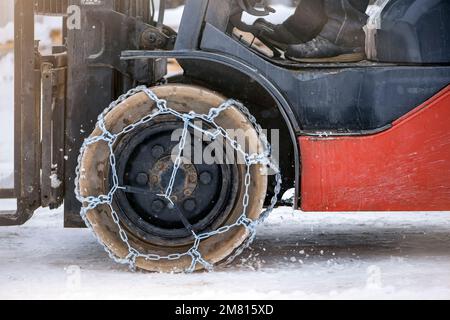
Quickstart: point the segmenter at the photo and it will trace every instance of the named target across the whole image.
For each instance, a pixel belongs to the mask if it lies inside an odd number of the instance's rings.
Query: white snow
[[[164,16],[164,23],[175,30],[179,30],[178,29],[184,9],[184,5],[179,7],[171,9],[167,9]]]
[[[13,187],[14,151],[14,141],[13,137],[14,123],[14,114],[13,110],[14,98],[14,56],[12,52],[8,52],[3,58],[0,54],[0,188],[9,188]],[[37,16],[35,26],[35,38],[41,40],[40,45],[41,50],[48,51],[51,46],[51,39],[50,35],[51,31],[61,27],[62,18],[54,17],[45,17]],[[9,23],[0,30],[0,45],[13,40],[14,36],[14,28],[13,23]]]
[[[54,173],[49,177],[51,181],[51,188],[55,189],[59,188],[62,184],[62,182],[58,177],[56,173]]]
[[[4,26],[5,27],[0,28],[0,44],[2,44],[6,43],[10,41],[13,41],[14,37],[14,25],[11,21]]]
[[[14,123],[13,106],[13,91],[14,69],[14,58],[12,53],[8,53],[5,57],[0,57],[0,187],[7,188],[13,186],[13,163],[14,159],[13,154],[14,145],[13,138]]]
[[[286,203],[292,204],[294,203],[295,193],[295,188],[291,188],[284,193],[282,197],[282,202],[283,200],[285,204]]]
[[[40,51],[44,53],[51,53],[52,39],[50,36],[53,31],[57,30],[61,30],[62,26],[62,17],[40,16],[35,17],[35,39],[39,40]]]
[[[62,25],[62,18],[58,17],[45,16],[36,16],[35,21],[35,39],[41,40],[41,46],[46,47],[52,46],[51,39],[50,35],[53,30],[61,29]],[[0,29],[0,45],[14,40],[14,22],[10,22]]]
[[[64,299],[68,298],[109,299],[253,299],[450,299],[450,213],[368,213],[330,214],[293,212],[288,207],[276,210],[265,226],[259,230],[259,235],[251,250],[247,250],[242,257],[231,266],[219,267],[212,273],[180,274],[159,274],[142,272],[132,273],[125,267],[112,262],[88,230],[63,229],[62,211],[39,210],[30,222],[22,227],[0,228],[0,299]]]

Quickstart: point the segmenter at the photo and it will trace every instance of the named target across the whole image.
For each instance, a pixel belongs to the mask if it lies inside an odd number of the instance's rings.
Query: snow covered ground
[[[294,212],[288,208],[282,208],[277,210],[261,229],[254,245],[232,266],[218,268],[213,273],[181,274],[155,274],[142,272],[132,273],[125,267],[114,264],[107,256],[88,230],[64,230],[62,226],[62,211],[40,210],[26,226],[18,227],[0,228],[0,299],[13,299],[17,298],[34,299],[48,298],[55,299],[77,298],[98,299],[241,299],[395,299],[450,299],[450,213],[411,213],[317,214]]]
[[[229,299],[234,298],[257,299],[262,298],[285,299],[391,299],[395,298],[416,299],[450,299],[450,213],[399,213],[317,214],[294,212],[288,208],[279,208],[262,228],[254,245],[232,266],[218,267],[214,273],[180,274],[156,274],[140,272],[132,273],[125,267],[114,264],[107,256],[88,230],[63,229],[63,211],[39,210],[29,223],[21,227],[0,228],[0,299],[82,298],[95,299],[135,298],[142,299]],[[13,54],[0,57],[0,187],[12,186],[13,154]],[[14,209],[14,201],[0,201],[0,209]],[[276,18],[282,21],[290,12],[286,9]],[[181,13],[178,9],[170,20]],[[46,27],[42,27],[39,32],[46,32]]]

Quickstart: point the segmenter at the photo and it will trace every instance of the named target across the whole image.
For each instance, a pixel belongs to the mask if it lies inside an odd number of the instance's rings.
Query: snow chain
[[[212,264],[205,260],[199,250],[200,241],[225,233],[234,228],[244,226],[249,234],[247,239],[225,262],[230,263],[246,249],[250,246],[255,238],[257,226],[265,221],[276,205],[281,188],[282,179],[279,168],[271,159],[271,147],[261,127],[243,104],[234,100],[228,100],[217,108],[212,108],[207,115],[192,112],[185,114],[180,113],[168,107],[166,100],[160,99],[149,89],[144,85],[131,90],[114,101],[98,118],[97,127],[102,131],[101,135],[86,139],[81,147],[76,169],[75,192],[77,199],[82,203],[81,216],[87,227],[93,231],[92,227],[87,218],[87,213],[101,205],[106,205],[110,207],[113,220],[118,227],[120,238],[128,248],[128,255],[124,258],[118,257],[104,244],[97,238],[111,258],[119,264],[128,264],[131,270],[136,270],[136,259],[142,258],[148,261],[171,260],[178,260],[188,255],[193,259],[190,266],[185,272],[190,273],[194,272],[198,263],[210,272],[213,268]],[[243,208],[240,218],[233,224],[222,227],[215,231],[199,234],[192,231],[195,241],[191,249],[186,252],[164,256],[153,254],[142,254],[129,243],[128,237],[120,222],[119,217],[112,204],[114,195],[120,189],[124,189],[120,186],[116,168],[116,159],[113,148],[119,137],[128,133],[162,115],[171,115],[183,121],[184,126],[177,156],[170,181],[165,193],[160,196],[173,205],[171,198],[173,188],[182,159],[182,153],[185,147],[189,128],[199,131],[214,140],[221,136],[227,140],[235,151],[241,154],[245,160],[246,169]],[[109,158],[112,175],[112,186],[108,195],[82,197],[80,188],[81,162],[86,148],[101,141],[107,142],[110,152]],[[262,154],[247,154],[237,142],[221,127],[217,125],[214,121],[221,113],[234,106],[245,115],[252,124],[262,142],[264,150]],[[119,133],[113,134],[106,129],[105,120],[106,115],[126,99],[143,91],[149,98],[156,103],[157,109],[137,122],[126,127]],[[257,164],[266,166],[275,172],[276,185],[274,191],[274,195],[268,208],[263,212],[258,220],[252,220],[248,218],[247,208],[249,203],[249,189],[251,181],[250,167]],[[215,131],[206,131],[194,124],[193,120],[202,120],[211,125]]]

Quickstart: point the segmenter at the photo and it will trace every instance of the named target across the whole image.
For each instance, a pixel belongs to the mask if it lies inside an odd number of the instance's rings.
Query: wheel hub
[[[190,160],[184,157],[177,173],[171,199],[174,203],[175,207],[170,206],[167,200],[160,196],[165,193],[172,175],[174,164],[172,160],[173,150],[177,150],[179,141],[171,139],[174,130],[182,128],[182,122],[166,122],[155,124],[129,134],[116,145],[117,171],[120,186],[128,186],[132,190],[139,190],[139,192],[130,192],[119,190],[114,198],[114,205],[128,229],[140,237],[150,241],[168,245],[182,245],[192,240],[192,232],[187,229],[180,214],[185,217],[195,232],[204,232],[209,229],[217,228],[226,218],[226,211],[232,209],[227,207],[233,203],[235,195],[232,184],[236,184],[236,169],[229,165],[215,164],[210,165],[202,164],[192,164]]]
[[[198,173],[195,166],[189,163],[188,159],[182,157],[182,164],[177,173],[177,178],[174,185],[172,195],[172,200],[176,202],[180,199],[191,196],[197,187],[198,179]],[[172,175],[174,167],[172,161],[171,156],[164,156],[158,160],[150,172],[150,186],[152,190],[158,190],[159,194],[164,194],[166,191]]]

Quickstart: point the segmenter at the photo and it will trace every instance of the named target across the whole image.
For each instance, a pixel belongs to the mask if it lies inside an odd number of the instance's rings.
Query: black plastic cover
[[[384,9],[381,16],[381,30],[378,30],[376,36],[377,58],[380,62],[415,63],[446,63],[450,62],[450,0],[391,0]]]

